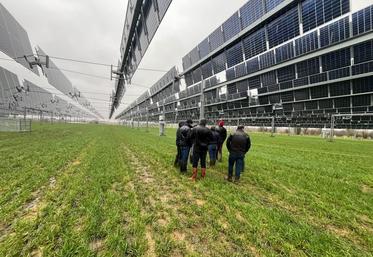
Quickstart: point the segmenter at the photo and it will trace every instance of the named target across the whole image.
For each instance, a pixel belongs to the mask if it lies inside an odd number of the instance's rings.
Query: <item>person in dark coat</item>
[[[228,173],[228,178],[227,176],[228,181],[232,182],[233,172],[233,168],[235,165],[235,183],[239,182],[241,173],[243,169],[244,165],[244,161],[246,153],[250,150],[251,146],[251,141],[249,135],[244,132],[244,126],[238,126],[237,130],[234,134],[229,136],[226,144],[229,152]]]
[[[217,156],[218,144],[220,135],[218,131],[216,131],[216,127],[214,126],[212,126],[211,129],[212,135],[211,140],[209,143],[209,152],[210,162],[210,166],[215,166]]]
[[[180,163],[181,149],[180,144],[181,138],[180,129],[184,124],[184,122],[179,122],[178,127],[176,134],[176,140],[177,152],[174,163],[174,167],[178,167]]]
[[[207,121],[203,119],[202,119],[197,127],[193,128],[190,135],[191,140],[193,143],[193,174],[191,178],[194,182],[195,181],[197,177],[197,172],[198,164],[200,161],[201,165],[201,169],[202,177],[203,179],[206,175],[206,158],[208,149],[209,141],[210,143],[212,137],[212,133],[211,130],[206,127]]]
[[[225,127],[224,126],[224,120],[223,122],[222,120],[218,122],[218,126],[217,130],[219,133],[218,149],[217,154],[217,160],[219,160],[219,162],[222,162],[222,151],[224,143],[227,137],[227,131]]]
[[[186,173],[187,169],[188,159],[192,143],[190,136],[192,125],[193,122],[191,120],[187,120],[184,124],[180,129],[180,172],[182,173]]]

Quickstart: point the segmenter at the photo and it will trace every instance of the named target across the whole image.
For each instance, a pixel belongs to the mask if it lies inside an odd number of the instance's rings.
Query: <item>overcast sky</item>
[[[116,64],[120,55],[119,48],[127,4],[127,0],[4,0],[0,1],[21,24],[27,31],[34,47],[38,45],[51,56],[79,59],[111,64]],[[174,0],[140,66],[140,67],[167,70],[176,64],[180,67],[182,57],[200,42],[244,4],[247,0]],[[114,88],[114,83],[108,80],[93,78],[70,73],[65,73],[73,83],[75,87],[79,88],[102,114],[107,118],[109,110],[109,99],[111,92]],[[110,78],[110,68],[86,65],[53,60],[60,68],[74,70]],[[149,86],[153,85],[163,74],[156,72],[137,71],[132,83]],[[132,86],[128,90],[117,113],[117,114],[147,89]],[[353,8],[357,9],[368,4],[373,4],[373,0],[353,0]]]

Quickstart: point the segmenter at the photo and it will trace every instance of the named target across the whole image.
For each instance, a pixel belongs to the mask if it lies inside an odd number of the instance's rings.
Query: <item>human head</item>
[[[191,125],[193,124],[193,121],[190,119],[189,118],[186,122],[186,124]]]
[[[179,126],[180,129],[184,124],[184,122],[179,122],[178,126]]]
[[[201,119],[199,125],[204,126],[206,126],[207,122],[206,119]]]
[[[218,122],[219,127],[223,127],[225,123],[223,122],[225,121],[221,120]]]
[[[237,130],[244,130],[244,126],[240,125],[237,127]]]
[[[216,129],[215,125],[214,127],[213,125],[211,128],[211,131],[215,131]]]

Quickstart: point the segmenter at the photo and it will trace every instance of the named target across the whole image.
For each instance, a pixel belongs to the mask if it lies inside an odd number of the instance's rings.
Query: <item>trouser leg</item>
[[[237,182],[240,178],[241,173],[244,165],[244,160],[243,156],[239,156],[241,157],[238,157],[236,161],[235,174],[235,179]]]
[[[187,171],[187,167],[189,152],[189,147],[182,147],[181,150],[181,156],[180,160],[181,158],[180,165],[180,171],[184,173],[185,172]]]
[[[181,150],[180,146],[177,146],[177,153],[175,158],[174,165],[176,168],[179,164],[180,165],[181,154]]]
[[[228,180],[230,180],[231,182],[233,175],[233,169],[235,162],[235,161],[234,157],[230,154],[229,156],[228,165]]]

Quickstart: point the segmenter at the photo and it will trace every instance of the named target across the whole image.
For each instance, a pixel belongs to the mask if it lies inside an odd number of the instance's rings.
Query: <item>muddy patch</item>
[[[104,240],[101,239],[97,239],[95,240],[89,244],[89,249],[94,252],[98,252],[102,250],[104,246]]]
[[[145,236],[147,241],[148,247],[148,248],[147,252],[145,256],[154,257],[156,256],[155,248],[156,250],[155,243],[151,230],[151,228],[149,227],[147,227]]]

